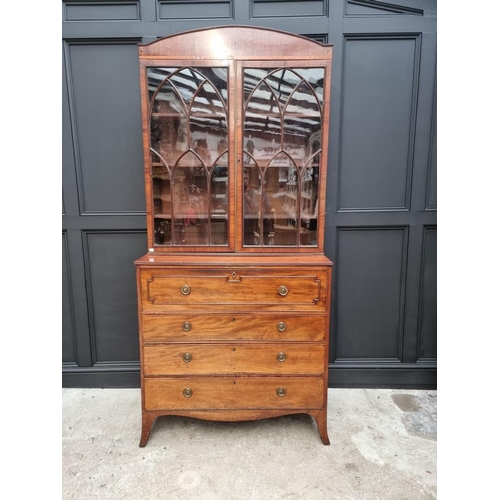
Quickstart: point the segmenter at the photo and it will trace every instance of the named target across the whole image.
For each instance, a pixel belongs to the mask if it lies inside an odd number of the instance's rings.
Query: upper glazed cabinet
[[[202,30],[165,38],[139,48],[142,95],[147,207],[148,247],[153,252],[323,252],[323,237],[327,156],[331,47],[302,37],[272,30],[239,26]]]

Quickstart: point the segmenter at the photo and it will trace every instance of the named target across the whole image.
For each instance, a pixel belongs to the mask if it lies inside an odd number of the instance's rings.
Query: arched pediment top
[[[206,59],[215,60],[264,59],[268,60],[293,59],[331,59],[332,44],[323,44],[300,35],[273,29],[257,27],[241,26],[223,26],[193,30],[165,37],[146,44],[139,44],[139,55],[141,59],[154,59],[171,60],[175,59],[192,60]]]

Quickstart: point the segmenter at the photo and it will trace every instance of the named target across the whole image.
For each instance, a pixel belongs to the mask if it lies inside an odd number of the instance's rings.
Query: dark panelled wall
[[[268,27],[296,33],[334,45],[330,148],[327,193],[325,252],[334,264],[330,365],[329,376],[330,387],[436,387],[436,250],[437,246],[436,129],[436,0],[157,0],[67,0],[62,2],[63,64],[63,215],[62,219],[63,277],[62,366],[64,387],[139,387],[139,353],[134,260],[147,252],[137,44],[190,29],[236,24]]]

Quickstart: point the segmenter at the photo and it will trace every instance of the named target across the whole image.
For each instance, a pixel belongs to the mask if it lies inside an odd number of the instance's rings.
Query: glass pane
[[[222,119],[215,119],[203,117],[191,117],[190,123],[191,135],[191,142],[193,151],[198,154],[206,166],[211,167],[220,155],[220,144],[227,143],[227,122]]]
[[[318,193],[319,175],[320,153],[317,153],[302,171],[300,201],[301,230],[300,245],[317,246],[317,230],[318,208]]]
[[[163,84],[159,90],[152,104],[152,113],[154,114],[158,113],[165,114],[186,114],[187,109],[182,101],[179,91],[167,80]]]
[[[172,236],[171,219],[164,219],[160,217],[155,216],[154,223],[154,240],[156,245],[166,245],[170,246],[172,243]]]
[[[298,195],[298,184],[297,169],[293,161],[286,154],[282,153],[275,158],[266,172],[266,185],[270,191],[274,191],[271,195],[275,201],[274,205],[275,209],[274,238],[274,245],[282,246],[297,245]]]
[[[227,83],[228,77],[227,68],[222,68],[200,67],[195,70],[212,84],[217,90],[227,108],[228,91],[227,93]],[[222,110],[222,102],[220,106]]]
[[[228,225],[227,216],[223,218],[219,216],[214,216],[211,220],[211,226],[210,230],[211,236],[210,244],[215,246],[216,245],[228,245],[228,234],[227,229]]]
[[[256,164],[253,160],[249,160],[243,169],[243,211],[244,245],[261,245],[261,237],[262,235],[260,222],[261,206],[261,176],[260,171]]]
[[[246,103],[250,95],[263,79],[273,70],[269,69],[252,68],[250,69],[244,69],[244,100]]]
[[[301,83],[302,79],[290,70],[282,70],[269,75],[266,81],[275,93],[282,108],[284,108],[290,96],[297,86]]]
[[[247,104],[246,111],[247,112],[262,114],[269,114],[280,115],[280,107],[275,95],[264,81],[258,87],[252,95]]]
[[[187,150],[188,139],[187,122],[186,118],[182,115],[172,116],[153,116],[151,120],[151,148],[158,153],[169,166],[174,164],[178,159],[181,154]]]
[[[154,222],[154,236],[155,244],[160,245],[171,245],[171,220],[172,204],[171,191],[170,172],[168,168],[162,160],[156,153],[151,151],[152,177],[153,204]]]
[[[228,164],[227,141],[221,140],[218,145],[219,158],[215,162],[212,172],[211,183],[211,239],[210,243],[213,245],[228,245],[228,236],[227,232],[228,226]]]
[[[245,115],[244,134],[244,151],[249,153],[258,163],[263,169],[269,162],[281,149],[281,119],[278,117],[267,116],[263,114],[248,113]],[[244,155],[244,160],[245,164],[249,160],[248,155]]]
[[[170,217],[172,208],[170,180],[170,175],[167,173],[154,172],[153,175],[153,189],[154,211],[155,214],[160,214],[164,217]]]
[[[313,117],[297,116],[291,117],[285,116],[283,130],[284,150],[295,160],[301,160],[300,166],[304,165],[312,155],[320,149],[321,145],[321,120],[319,116],[315,118]]]
[[[221,100],[221,96],[210,83],[206,82],[199,88],[192,104],[190,114],[209,114],[224,117],[226,116],[226,110]]]
[[[153,98],[153,96],[160,86],[166,82],[173,72],[177,71],[178,68],[162,68],[155,67],[151,68],[148,68],[147,72],[148,84],[148,89],[150,100],[150,102]]]
[[[203,76],[190,68],[185,68],[178,71],[172,68],[172,72],[177,71],[168,79],[171,83],[178,91],[186,106],[189,107],[198,88],[203,81]]]
[[[278,168],[268,167],[264,174],[264,180],[261,189],[261,201],[262,205],[261,210],[261,218],[260,222],[262,229],[262,245],[275,245],[274,235],[274,228],[276,217],[276,209],[279,207],[280,201],[276,196],[276,192],[277,176],[279,172]]]
[[[173,214],[175,220],[174,245],[208,245],[209,234],[207,230],[208,220],[208,193],[207,170],[193,153],[189,152],[181,158],[173,171],[173,187],[172,192]]]
[[[172,165],[183,152],[187,150],[188,135],[187,122],[185,111],[185,107],[176,89],[167,81],[163,85],[158,92],[152,105],[152,110],[150,127],[151,141],[151,148],[158,153],[168,165]]]
[[[324,68],[297,68],[293,70],[304,79],[303,80],[309,83],[314,92],[315,96],[318,100],[321,107],[323,104],[323,99],[324,77]]]
[[[309,86],[304,83],[301,83],[291,96],[285,108],[285,113],[294,114],[302,114],[308,116],[313,116],[320,117],[320,110],[317,98],[313,95]]]

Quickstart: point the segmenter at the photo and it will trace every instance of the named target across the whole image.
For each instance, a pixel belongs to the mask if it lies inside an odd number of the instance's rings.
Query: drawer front
[[[217,310],[235,306],[240,309],[275,310],[291,311],[295,310],[316,311],[326,310],[328,298],[328,273],[326,268],[300,268],[291,270],[283,268],[255,268],[231,270],[232,269],[210,269],[206,270],[183,268],[179,266],[175,268],[142,268],[140,278],[142,312],[160,312],[181,311],[188,307],[192,310],[208,309]]]
[[[215,409],[319,409],[323,408],[324,396],[324,379],[319,377],[251,377],[245,378],[223,377],[183,377],[181,378],[156,378],[144,379],[144,401],[146,410],[192,410]]]
[[[321,344],[246,344],[222,344],[218,345],[202,344],[187,344],[176,343],[143,346],[143,368],[145,376],[170,375],[209,375],[246,374],[296,375],[300,374],[313,375],[322,375],[325,370],[325,347]]]
[[[159,342],[163,341],[182,342],[217,340],[229,341],[234,340],[323,341],[325,336],[326,322],[326,316],[291,316],[287,314],[274,315],[263,315],[219,314],[205,315],[178,314],[174,315],[143,315],[141,319],[142,323],[142,338],[144,342]]]

